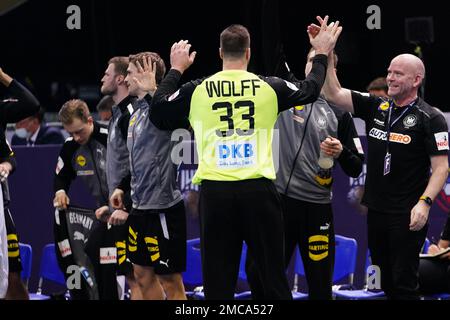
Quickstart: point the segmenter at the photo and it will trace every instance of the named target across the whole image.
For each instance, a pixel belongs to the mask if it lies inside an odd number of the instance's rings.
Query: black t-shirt
[[[443,240],[450,241],[450,214],[447,220],[446,224],[443,230],[440,238]]]
[[[430,174],[430,156],[441,155],[447,155],[449,148],[447,123],[442,113],[436,108],[432,107],[419,98],[409,106],[396,107],[392,100],[384,100],[378,97],[352,91],[352,98],[356,117],[362,118],[366,124],[366,132],[368,141],[367,172],[364,197],[362,202],[371,209],[382,212],[410,214],[410,211],[424,191],[428,183]],[[387,138],[389,110],[392,106],[390,124],[391,122],[389,149],[391,155],[390,162],[390,173],[384,176],[384,164],[388,146]]]

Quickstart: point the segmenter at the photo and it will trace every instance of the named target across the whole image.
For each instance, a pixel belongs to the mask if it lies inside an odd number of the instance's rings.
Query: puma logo
[[[330,223],[326,223],[324,226],[320,226],[320,230],[328,230],[330,226]]]
[[[84,234],[80,233],[82,232],[76,231],[74,233],[74,240],[79,240],[84,241],[85,239],[85,238]]]
[[[168,262],[169,264],[169,260],[168,258],[166,262],[162,261],[164,260],[159,260],[159,263],[166,266],[168,269],[169,267]]]

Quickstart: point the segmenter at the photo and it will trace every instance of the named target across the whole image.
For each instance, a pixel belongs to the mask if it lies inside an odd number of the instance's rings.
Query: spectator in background
[[[429,259],[420,259],[419,272],[419,284],[421,293],[426,294],[450,293],[450,251],[438,257]],[[442,232],[438,243],[430,245],[427,254],[437,254],[450,246],[450,214]]]
[[[97,111],[99,116],[99,121],[109,122],[112,117],[112,108],[115,104],[115,103],[112,97],[108,95],[106,95],[101,99],[96,108]]]
[[[15,133],[12,138],[12,145],[34,146],[37,145],[62,144],[64,143],[64,137],[58,128],[46,126],[43,122],[45,111],[41,106],[39,111],[33,115],[22,120],[16,123],[16,128]]]
[[[369,93],[379,97],[384,97],[384,98],[388,97],[388,87],[387,82],[385,77],[378,77],[369,83],[367,90]]]

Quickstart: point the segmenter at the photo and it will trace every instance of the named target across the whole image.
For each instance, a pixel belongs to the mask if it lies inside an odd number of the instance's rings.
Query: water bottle
[[[330,156],[326,155],[321,149],[320,154],[320,156],[318,162],[319,167],[325,170],[331,169],[332,168],[334,164],[334,160],[332,156]]]

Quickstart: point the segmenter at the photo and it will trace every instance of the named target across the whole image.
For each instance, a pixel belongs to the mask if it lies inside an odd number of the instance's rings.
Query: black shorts
[[[9,272],[22,272],[22,265],[20,257],[19,244],[18,234],[9,209],[5,207],[4,213],[5,217],[5,221],[7,236],[8,252]]]
[[[145,211],[141,210],[133,210],[128,218],[129,224],[128,253],[130,261],[134,264],[153,267],[156,274],[160,275],[178,273],[185,271],[186,267],[186,216],[183,201],[181,201],[170,208],[156,211],[152,210]]]
[[[133,270],[132,264],[127,255],[127,248],[126,248],[128,233],[128,220],[124,225],[117,226],[113,226],[112,230],[113,230],[116,249],[117,249],[117,262],[118,268],[117,273],[120,275],[128,275],[132,274]]]

